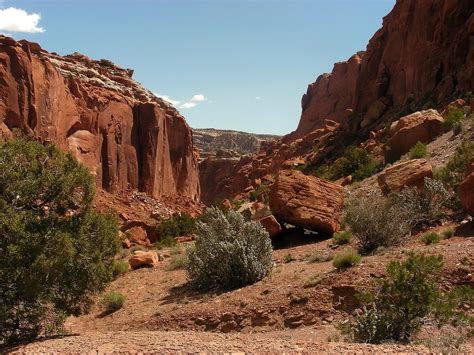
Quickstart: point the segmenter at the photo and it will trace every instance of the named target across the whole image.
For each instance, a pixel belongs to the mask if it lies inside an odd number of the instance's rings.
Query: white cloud
[[[205,101],[208,99],[202,94],[196,94],[195,96],[194,94],[190,101],[191,102],[200,102]]]
[[[176,100],[166,95],[162,95],[155,93],[154,94],[154,95],[173,105],[174,107],[184,109],[189,109],[195,107],[200,103],[209,100],[202,94],[196,94],[191,97],[191,99],[183,102],[183,101]]]
[[[256,96],[255,99],[256,100],[261,100],[261,97],[260,96]]]
[[[40,33],[44,32],[45,30],[38,26],[41,17],[38,13],[33,13],[29,14],[24,10],[12,7],[4,9],[0,9],[0,31],[13,32]]]
[[[187,109],[195,107],[197,104],[194,102],[186,102],[182,104],[178,107],[180,108]]]

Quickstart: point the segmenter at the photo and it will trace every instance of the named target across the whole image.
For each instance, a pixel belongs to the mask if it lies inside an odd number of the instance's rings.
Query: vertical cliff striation
[[[99,186],[112,193],[117,193],[130,189],[137,189],[156,197],[179,194],[197,201],[200,194],[196,153],[192,142],[192,132],[182,116],[172,107],[154,95],[132,79],[133,70],[120,68],[107,60],[96,61],[77,53],[63,57],[43,50],[38,44],[25,41],[17,41],[0,35],[0,134],[7,135],[15,128],[37,137],[43,141],[52,142],[71,152],[93,172]]]

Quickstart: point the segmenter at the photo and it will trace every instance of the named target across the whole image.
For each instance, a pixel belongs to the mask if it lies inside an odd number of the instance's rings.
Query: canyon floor
[[[41,340],[9,350],[14,353],[37,352],[79,353],[189,352],[205,351],[216,352],[322,352],[343,353],[385,352],[424,353],[432,351],[455,351],[474,352],[474,340],[457,329],[426,327],[418,338],[409,345],[392,344],[372,345],[347,343],[335,326],[346,321],[357,306],[355,291],[369,287],[384,274],[386,264],[391,260],[401,259],[411,250],[444,255],[443,285],[474,283],[474,223],[454,224],[450,222],[432,229],[439,232],[451,226],[456,229],[455,237],[427,246],[419,240],[424,230],[406,240],[401,246],[387,249],[373,255],[364,257],[360,265],[342,272],[336,271],[327,257],[344,247],[332,245],[332,241],[305,234],[291,235],[275,244],[273,273],[260,282],[237,290],[220,293],[199,293],[187,288],[185,270],[169,270],[170,250],[161,251],[167,258],[156,268],[131,271],[114,281],[106,291],[118,291],[127,297],[123,308],[111,314],[105,314],[98,303],[88,315],[68,319],[66,325],[67,335]],[[308,286],[308,280],[315,275],[321,280],[315,286]],[[319,255],[317,263],[308,261],[315,255]]]

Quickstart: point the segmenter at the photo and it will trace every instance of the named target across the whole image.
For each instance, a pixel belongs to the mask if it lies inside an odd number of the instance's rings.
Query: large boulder
[[[279,172],[277,179],[270,192],[270,207],[273,213],[278,219],[297,226],[324,234],[332,234],[339,230],[343,208],[343,188],[339,185],[311,176],[306,176],[302,172],[295,170],[284,170]]]
[[[474,216],[474,159],[472,159],[468,167],[467,172],[465,179],[461,183],[459,187],[459,196],[463,207],[467,210],[470,215]]]
[[[432,166],[426,159],[414,159],[407,161],[392,166],[382,171],[377,177],[379,186],[383,194],[387,194],[393,192],[397,192],[401,190],[405,187],[415,187],[423,190],[425,177],[432,177]]]
[[[154,251],[135,251],[134,256],[133,254],[129,260],[129,263],[132,269],[137,269],[141,267],[157,267],[159,263],[159,261],[158,254]]]
[[[443,132],[444,128],[444,119],[436,110],[430,109],[431,110],[420,111],[401,118],[397,121],[393,123],[390,129],[387,145],[389,147],[388,154],[391,159],[396,159],[409,151],[411,147],[415,145],[419,141],[423,143],[429,143]]]

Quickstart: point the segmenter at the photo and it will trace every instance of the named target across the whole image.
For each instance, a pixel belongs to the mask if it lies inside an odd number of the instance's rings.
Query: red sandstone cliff
[[[42,50],[39,45],[25,41],[17,41],[0,35],[0,134],[6,134],[16,127],[43,140],[57,143],[63,150],[69,150],[95,174],[98,185],[110,192],[120,192],[132,188],[145,192],[154,197],[179,194],[195,200],[199,198],[200,191],[196,156],[194,150],[191,130],[181,115],[172,107],[156,97],[132,79],[133,70],[119,68],[107,60],[94,61],[78,53],[64,57]]]
[[[404,106],[420,107],[427,101],[440,102],[449,98],[454,94],[472,91],[474,78],[474,2],[470,0],[397,0],[395,7],[384,19],[382,28],[376,32],[370,41],[365,52],[360,52],[345,62],[335,64],[332,74],[322,74],[308,89],[302,100],[302,114],[297,130],[288,137],[292,140],[303,137],[315,129],[323,127],[325,119],[341,122],[350,120],[349,125],[355,130],[369,126],[383,118],[384,114],[392,113]]]
[[[376,32],[370,41],[365,52],[359,52],[345,62],[335,64],[332,73],[321,75],[308,89],[302,100],[302,113],[297,129],[280,140],[264,148],[259,154],[244,158],[231,167],[228,162],[215,161],[202,164],[200,173],[202,190],[206,201],[234,195],[242,191],[264,175],[274,172],[289,164],[284,160],[307,155],[314,157],[318,153],[325,155],[336,154],[337,149],[354,143],[354,132],[363,138],[370,130],[382,128],[388,123],[407,113],[416,111],[429,101],[435,105],[441,105],[454,96],[474,90],[474,0],[397,0],[395,7],[384,19],[382,28]],[[220,176],[224,184],[217,184],[213,177]]]

